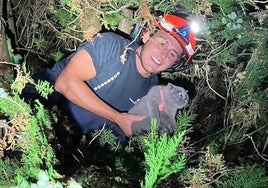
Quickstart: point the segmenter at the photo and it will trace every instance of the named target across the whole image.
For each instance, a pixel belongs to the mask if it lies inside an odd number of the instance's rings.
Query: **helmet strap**
[[[148,73],[153,74],[151,73],[147,70],[146,69],[144,65],[144,63],[142,59],[143,49],[144,51],[144,46],[145,44],[141,46],[141,50],[139,54],[136,50],[136,53],[141,63],[143,69]]]

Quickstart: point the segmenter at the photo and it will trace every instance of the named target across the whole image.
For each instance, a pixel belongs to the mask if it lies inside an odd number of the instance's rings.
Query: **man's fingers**
[[[140,121],[146,118],[146,116],[136,116],[135,121]]]

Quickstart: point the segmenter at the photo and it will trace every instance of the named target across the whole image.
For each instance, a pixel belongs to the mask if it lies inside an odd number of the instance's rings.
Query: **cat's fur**
[[[132,135],[136,135],[140,134],[145,133],[151,130],[151,121],[153,117],[157,120],[158,128],[158,132],[160,135],[166,132],[166,133],[170,134],[174,131],[176,124],[176,119],[177,109],[181,109],[187,105],[189,98],[186,90],[182,87],[176,86],[170,83],[169,82],[166,86],[160,85],[152,87],[149,91],[147,95],[143,97],[130,109],[128,113],[139,115],[143,115],[147,117],[141,121],[137,121],[133,122],[131,129],[132,129]]]

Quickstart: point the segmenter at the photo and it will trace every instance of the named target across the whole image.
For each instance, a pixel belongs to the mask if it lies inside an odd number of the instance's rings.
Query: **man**
[[[55,102],[68,116],[74,124],[74,126],[84,134],[97,129],[101,129],[105,125],[114,131],[122,137],[132,135],[131,128],[132,121],[139,121],[146,117],[133,115],[127,112],[139,99],[147,93],[150,88],[158,83],[157,73],[186,62],[177,61],[183,57],[187,58],[186,64],[195,51],[195,37],[189,28],[189,24],[186,20],[174,15],[166,14],[159,23],[158,30],[152,36],[149,32],[143,36],[144,45],[139,45],[128,40],[114,33],[104,33],[94,38],[93,42],[87,42],[80,46],[77,51],[61,61],[55,64],[51,70],[47,69],[43,71],[42,76],[37,74],[34,79],[43,79],[47,80],[53,84],[58,97],[54,98]],[[125,55],[126,61],[121,63],[121,56]],[[125,54],[126,47],[128,48]]]

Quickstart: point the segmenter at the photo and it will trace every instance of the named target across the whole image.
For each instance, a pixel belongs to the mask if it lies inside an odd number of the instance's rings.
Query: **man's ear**
[[[148,31],[144,33],[142,37],[142,42],[145,43],[149,40],[152,35],[149,31]]]

